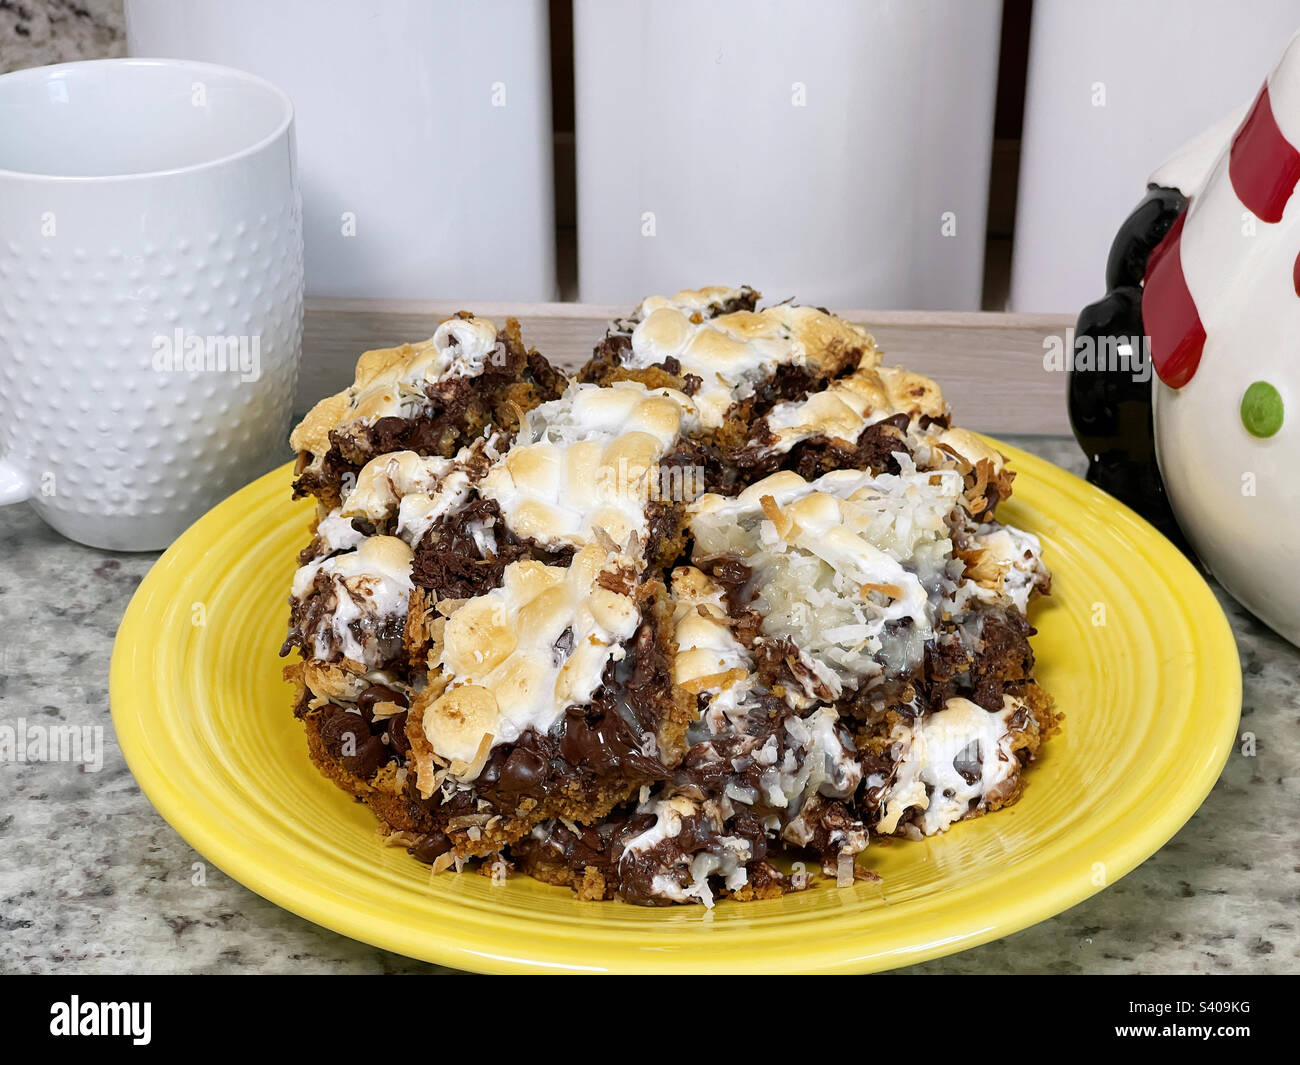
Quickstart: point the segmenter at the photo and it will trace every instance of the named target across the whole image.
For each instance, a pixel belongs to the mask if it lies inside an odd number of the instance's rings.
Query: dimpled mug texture
[[[51,248],[9,240],[0,245],[0,284],[4,288],[1,337],[10,351],[1,371],[13,421],[36,430],[9,446],[25,453],[38,478],[31,501],[47,522],[72,537],[105,539],[104,547],[163,546],[212,504],[251,479],[286,436],[295,381],[302,284],[297,252],[300,224],[296,206],[287,206],[204,238],[92,254],[75,246],[68,257],[57,257]],[[153,368],[153,347],[142,331],[222,336],[255,333],[260,326],[260,377],[246,382],[236,372],[158,372]],[[28,362],[45,366],[58,364],[33,377],[36,387],[22,387]],[[124,272],[134,296],[109,280]],[[93,531],[101,521],[116,531],[102,538]]]
[[[297,373],[303,298],[301,207],[294,166],[291,123],[253,149],[167,172],[66,178],[0,171],[0,410],[0,457],[22,482],[20,490],[49,525],[73,539],[103,548],[134,550],[164,547],[207,509],[282,458]],[[195,75],[186,67],[149,90],[160,93],[188,91]],[[220,68],[210,68],[207,107],[223,107]],[[185,369],[186,344],[204,353],[197,369]]]

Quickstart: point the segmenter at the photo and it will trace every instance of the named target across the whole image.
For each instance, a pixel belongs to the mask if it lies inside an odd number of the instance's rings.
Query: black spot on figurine
[[[1108,291],[1124,286],[1141,286],[1147,262],[1151,253],[1168,232],[1177,218],[1187,206],[1186,198],[1177,190],[1153,185],[1148,187],[1147,194],[1121,225],[1113,241],[1108,257],[1106,272],[1106,286]]]
[[[1149,256],[1187,204],[1179,191],[1153,186],[1118,230],[1107,261],[1107,295],[1082,310],[1077,321],[1074,360],[1069,372],[1068,405],[1073,433],[1089,460],[1087,479],[1138,512],[1188,554],[1188,549],[1171,510],[1158,469],[1155,451],[1152,406],[1154,372],[1145,346],[1140,287]]]

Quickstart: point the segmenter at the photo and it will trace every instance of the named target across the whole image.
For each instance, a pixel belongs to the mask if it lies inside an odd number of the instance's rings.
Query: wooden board
[[[840,314],[869,328],[884,351],[887,361],[936,378],[953,409],[956,424],[992,433],[1068,434],[1065,372],[1044,369],[1045,343],[1049,337],[1063,338],[1073,321],[1065,316],[962,312],[890,312],[844,311]],[[320,398],[350,384],[357,356],[363,351],[429,337],[440,320],[463,307],[460,303],[441,301],[397,301],[309,299],[306,308],[303,362],[295,408],[303,411]],[[574,369],[586,361],[610,318],[627,313],[630,308],[568,303],[476,303],[469,309],[499,321],[511,315],[521,320],[525,341],[563,368]]]

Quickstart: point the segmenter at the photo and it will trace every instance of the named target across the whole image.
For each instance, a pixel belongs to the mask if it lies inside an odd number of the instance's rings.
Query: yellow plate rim
[[[340,934],[400,954],[453,967],[484,972],[565,971],[695,973],[748,970],[759,972],[874,972],[933,959],[1004,937],[1066,910],[1117,881],[1162,847],[1195,813],[1216,782],[1235,742],[1241,704],[1240,664],[1232,631],[1211,589],[1178,549],[1138,515],[1085,481],[1036,456],[990,438],[984,438],[1006,455],[1021,478],[1046,480],[1085,509],[1101,506],[1142,548],[1147,566],[1186,607],[1185,617],[1194,617],[1201,711],[1212,710],[1217,727],[1207,731],[1181,792],[1128,824],[1103,850],[1106,876],[1103,886],[1081,877],[1043,889],[936,914],[923,942],[873,931],[870,944],[839,935],[829,942],[805,938],[797,957],[780,940],[766,944],[758,930],[742,958],[714,956],[707,948],[661,951],[646,942],[557,941],[557,929],[537,930],[537,944],[515,943],[505,955],[485,942],[487,917],[468,908],[461,919],[436,920],[417,928],[379,913],[350,910],[308,878],[287,871],[245,844],[239,830],[210,822],[193,809],[177,775],[151,758],[145,733],[153,716],[165,712],[156,692],[135,679],[151,676],[158,641],[156,621],[175,607],[169,584],[195,551],[202,554],[252,498],[287,487],[291,463],[272,471],[225,499],[184,533],[151,568],[130,602],[117,632],[110,669],[110,706],[119,746],[144,795],[182,838],[232,878],[288,911]]]

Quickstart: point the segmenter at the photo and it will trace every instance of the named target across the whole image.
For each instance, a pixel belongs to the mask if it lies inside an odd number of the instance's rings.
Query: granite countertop
[[[125,55],[125,38],[123,0],[0,0],[0,73],[46,64]]]
[[[439,968],[354,942],[281,910],[207,864],[160,817],[138,789],[115,742],[108,706],[107,676],[114,635],[128,600],[157,555],[116,554],[72,544],[46,528],[26,506],[0,508],[0,724],[33,723],[103,726],[103,768],[56,762],[0,762],[0,972],[428,972]],[[1300,653],[1215,589],[1235,632],[1244,671],[1243,729],[1257,737],[1253,758],[1236,749],[1217,785],[1196,815],[1162,850],[1117,884],[1053,919],[998,941],[902,972],[1251,972],[1300,970],[1300,828],[1291,813],[1300,803],[1300,692]],[[1039,437],[1011,441],[1075,471],[1083,465],[1071,439]]]

